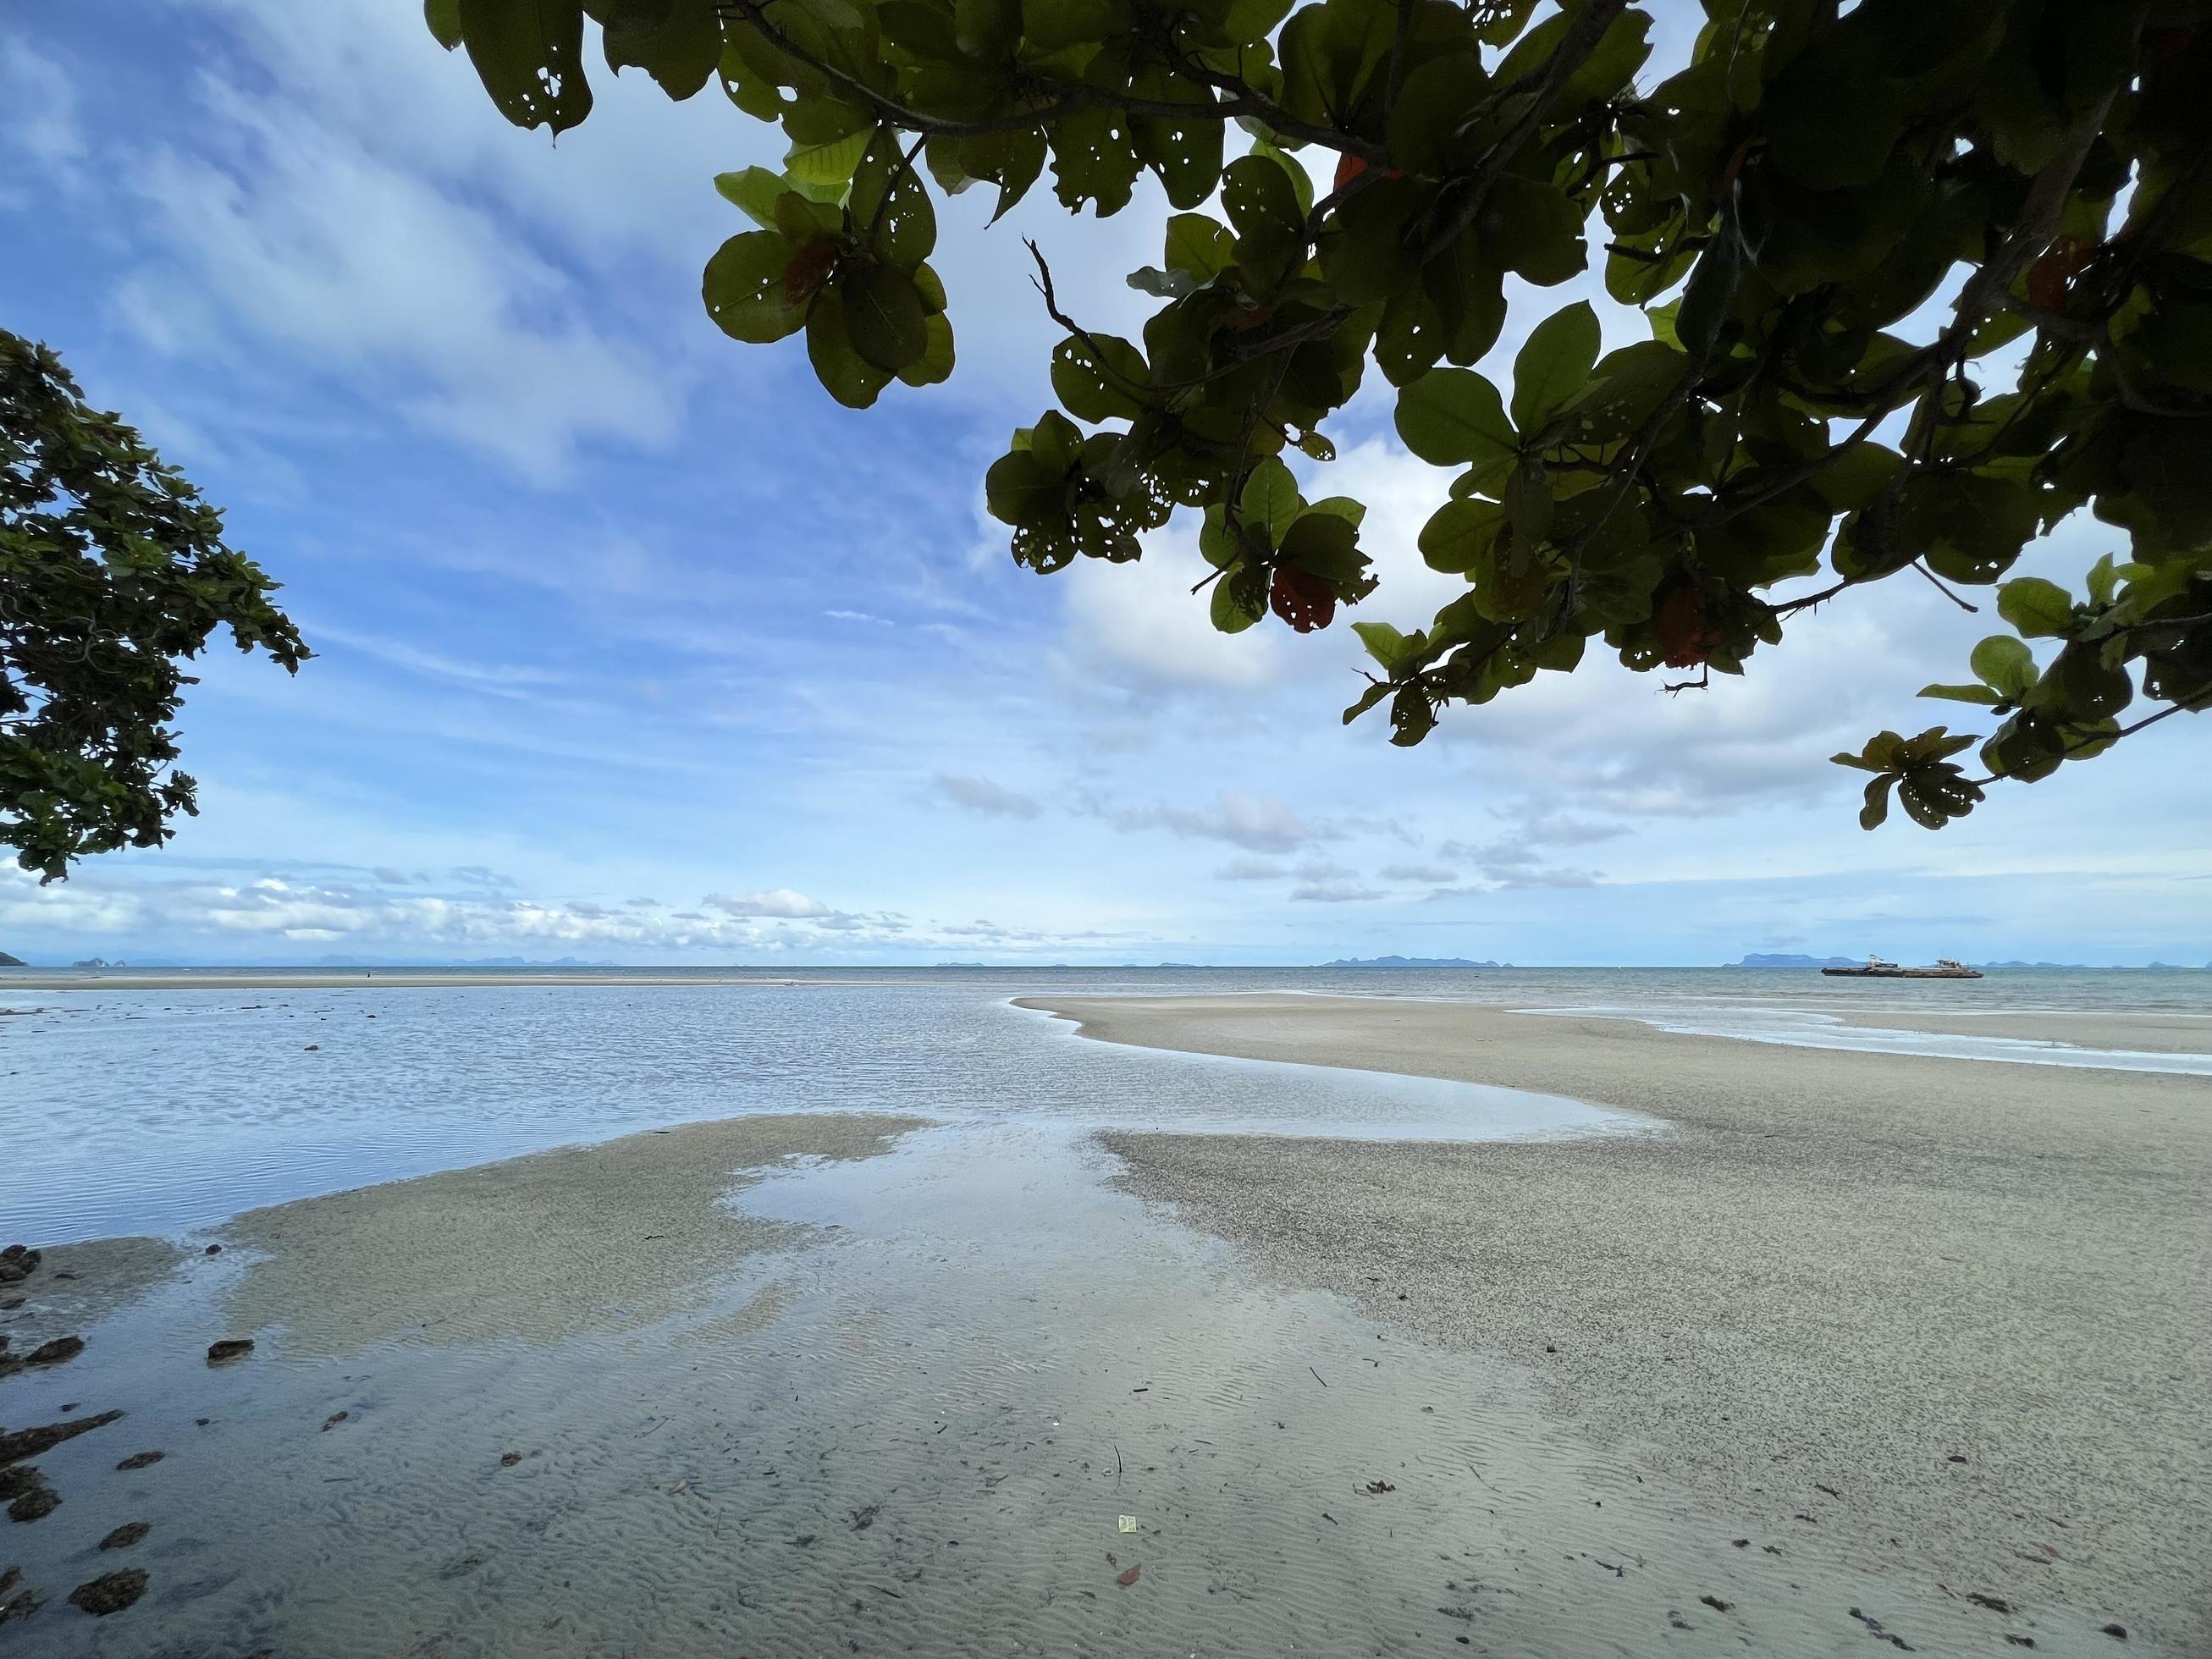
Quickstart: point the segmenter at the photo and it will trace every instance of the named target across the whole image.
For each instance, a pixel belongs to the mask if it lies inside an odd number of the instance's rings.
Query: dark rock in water
[[[104,1616],[130,1607],[144,1594],[148,1577],[145,1571],[133,1568],[109,1574],[76,1587],[69,1598],[72,1604],[95,1616]]]
[[[322,1431],[326,1432],[349,1419],[350,1412],[341,1410],[329,1416],[322,1425]]]
[[[61,1364],[73,1358],[83,1351],[85,1345],[82,1338],[74,1334],[51,1340],[26,1356],[24,1362],[27,1365],[50,1365]]]
[[[20,1567],[11,1565],[3,1571],[0,1571],[0,1597],[5,1597],[13,1590],[21,1579]]]
[[[503,1468],[511,1468],[520,1463],[522,1460],[522,1454],[514,1451],[509,1451],[501,1455],[499,1464]]]
[[[52,1513],[61,1503],[60,1496],[34,1468],[13,1472],[29,1478],[14,1483],[19,1489],[8,1508],[9,1520],[16,1522],[28,1522],[39,1520]]]
[[[19,1294],[0,1300],[0,1311],[13,1311],[25,1305],[27,1300],[27,1297]]]
[[[2129,1632],[2124,1626],[2116,1623],[2109,1623],[2100,1627],[2101,1632],[2115,1639],[2123,1641],[2129,1640]]]
[[[17,1570],[12,1567],[4,1574],[0,1574],[0,1626],[18,1618],[27,1618],[37,1611],[41,1604],[32,1591],[26,1589],[13,1595],[9,1594],[19,1577]]]
[[[212,1343],[207,1352],[207,1363],[211,1365],[227,1363],[243,1357],[253,1351],[254,1344],[252,1339],[227,1339]]]
[[[204,1253],[206,1256],[214,1256],[222,1253],[222,1246],[217,1243],[206,1247]]]
[[[0,1252],[0,1284],[18,1282],[27,1278],[37,1268],[42,1258],[40,1252],[19,1244],[9,1245]]]
[[[150,1523],[144,1522],[133,1522],[117,1527],[101,1540],[99,1547],[104,1551],[130,1547],[143,1540],[150,1530]]]
[[[119,1462],[115,1467],[119,1471],[132,1471],[149,1467],[161,1461],[166,1455],[163,1451],[156,1449],[143,1451],[131,1455]]]
[[[120,1410],[112,1410],[72,1423],[57,1423],[17,1431],[0,1432],[0,1467],[36,1456],[65,1441],[121,1419],[124,1414]]]

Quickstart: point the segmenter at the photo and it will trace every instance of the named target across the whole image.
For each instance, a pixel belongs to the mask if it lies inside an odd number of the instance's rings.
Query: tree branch
[[[1560,42],[1540,70],[1503,90],[1494,101],[1500,104],[1525,92],[1531,102],[1504,135],[1489,148],[1481,164],[1470,177],[1467,195],[1440,231],[1431,236],[1421,252],[1424,262],[1443,250],[1468,228],[1481,212],[1492,187],[1522,146],[1536,130],[1565,83],[1589,57],[1613,21],[1625,8],[1626,0],[1588,0],[1561,38]]]

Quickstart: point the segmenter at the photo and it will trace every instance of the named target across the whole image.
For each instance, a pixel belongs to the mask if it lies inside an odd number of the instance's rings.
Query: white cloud
[[[955,805],[981,815],[1030,819],[1037,817],[1042,809],[1039,802],[987,779],[975,775],[939,774],[933,778],[932,787],[934,794]]]
[[[62,64],[40,53],[21,38],[0,39],[0,156],[10,157],[25,168],[65,174],[72,180],[88,150],[69,74]],[[0,182],[0,208],[25,205],[28,194]]]
[[[1383,879],[1429,884],[1445,884],[1455,880],[1457,872],[1451,868],[1437,866],[1413,864],[1393,864],[1383,867],[1377,872]]]
[[[1292,890],[1288,896],[1291,902],[1335,903],[1374,901],[1385,896],[1380,892],[1346,883],[1316,883],[1301,885]]]
[[[224,342],[194,339],[212,315],[222,330],[343,378],[362,393],[384,398],[427,430],[484,451],[538,481],[555,478],[574,446],[600,440],[655,446],[674,435],[678,400],[669,370],[602,331],[574,281],[463,195],[387,161],[325,122],[312,103],[248,94],[210,76],[200,82],[193,120],[127,170],[160,252],[124,282],[125,313],[157,349],[224,349]]]
[[[1180,808],[1160,805],[1120,808],[1096,801],[1085,803],[1085,811],[1123,831],[1158,830],[1188,838],[1222,841],[1261,853],[1291,852],[1318,841],[1343,839],[1345,828],[1332,822],[1304,819],[1281,799],[1224,793],[1206,807]]]
[[[734,917],[822,918],[835,915],[829,906],[788,888],[740,895],[718,893],[707,895],[701,902],[702,908],[716,910]]]
[[[1281,629],[1261,626],[1234,636],[1220,634],[1210,623],[1206,597],[1190,589],[1212,572],[1196,551],[1194,517],[1186,512],[1170,529],[1144,537],[1145,555],[1133,564],[1113,564],[1085,558],[1049,579],[1062,587],[1066,630],[1062,648],[1063,668],[1081,683],[1097,677],[1139,693],[1196,688],[1253,690],[1277,679],[1286,664]]]

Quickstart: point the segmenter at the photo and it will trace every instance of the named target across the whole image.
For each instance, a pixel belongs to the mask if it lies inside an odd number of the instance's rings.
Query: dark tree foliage
[[[716,183],[758,227],[728,239],[705,270],[706,309],[735,338],[763,343],[799,332],[822,385],[848,406],[949,375],[954,357],[931,191],[993,186],[1001,214],[1049,171],[1062,204],[1114,215],[1149,170],[1170,203],[1160,261],[1128,279],[1161,303],[1135,341],[1090,330],[1061,312],[1041,255],[1037,286],[1065,336],[1051,362],[1057,399],[989,471],[987,498],[1024,566],[1052,572],[1083,556],[1125,562],[1179,507],[1200,512],[1216,625],[1321,629],[1375,588],[1356,501],[1304,501],[1281,452],[1332,457],[1322,427],[1374,368],[1395,389],[1397,429],[1417,456],[1457,473],[1419,550],[1468,587],[1420,632],[1355,623],[1378,670],[1346,719],[1384,705],[1395,743],[1419,743],[1445,708],[1576,666],[1596,638],[1633,669],[1735,672],[1806,608],[1901,572],[1952,590],[1994,584],[2002,632],[1972,653],[1973,681],[1925,691],[1987,710],[1978,778],[1952,758],[1978,740],[1938,726],[1835,758],[1872,773],[1863,822],[1880,823],[1893,796],[1929,828],[1968,811],[1995,778],[2035,779],[2212,696],[2212,0],[1710,0],[1687,62],[1651,62],[1651,9],[1606,0],[428,0],[432,33],[468,55],[510,119],[559,132],[588,115],[584,16],[599,23],[609,68],[641,67],[675,99],[709,83],[790,140],[783,173],[752,167]],[[1501,336],[1507,275],[1553,287],[1598,264],[1611,296],[1643,310],[1651,337],[1605,355],[1592,308],[1571,303],[1535,325],[1502,387],[1473,368]],[[2008,574],[2023,545],[2087,506],[2117,544],[2073,590]],[[1317,202],[1296,149],[1335,152],[1332,187]],[[1778,584],[1826,576],[1819,591],[1778,598]]]
[[[228,626],[241,651],[260,647],[291,672],[308,655],[292,623],[269,602],[276,586],[255,563],[222,544],[221,516],[115,416],[91,410],[57,356],[46,348],[0,330],[0,844],[17,848],[20,864],[52,881],[85,854],[161,844],[176,814],[196,811],[194,780],[170,769],[178,754],[171,721],[190,679],[177,662],[198,653],[218,626]]]

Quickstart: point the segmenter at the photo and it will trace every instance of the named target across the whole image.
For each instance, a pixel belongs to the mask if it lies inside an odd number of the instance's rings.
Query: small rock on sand
[[[27,1365],[52,1365],[67,1362],[82,1352],[85,1346],[83,1340],[76,1334],[52,1339],[26,1355],[24,1362]]]
[[[112,1410],[72,1423],[57,1423],[17,1431],[0,1432],[0,1468],[38,1455],[61,1443],[120,1419],[125,1414],[119,1410]]]
[[[207,1352],[207,1363],[211,1365],[220,1364],[238,1359],[252,1352],[255,1344],[252,1339],[225,1339],[211,1344]]]
[[[69,1598],[72,1604],[94,1616],[104,1616],[129,1607],[143,1595],[148,1580],[145,1571],[133,1568],[109,1574],[76,1587]]]
[[[99,1548],[104,1551],[130,1547],[143,1540],[150,1530],[150,1523],[143,1521],[125,1523],[116,1528],[100,1541]]]
[[[119,1471],[132,1471],[149,1467],[161,1461],[166,1455],[163,1451],[156,1449],[136,1453],[120,1461],[115,1467]]]
[[[0,1573],[0,1625],[4,1625],[12,1620],[27,1617],[37,1611],[40,1604],[35,1595],[27,1589],[16,1592],[15,1587],[21,1577],[17,1568],[10,1567],[3,1573]]]
[[[9,1498],[8,1516],[12,1522],[31,1522],[43,1518],[60,1505],[61,1498],[36,1468],[25,1467],[0,1472],[0,1498]]]

